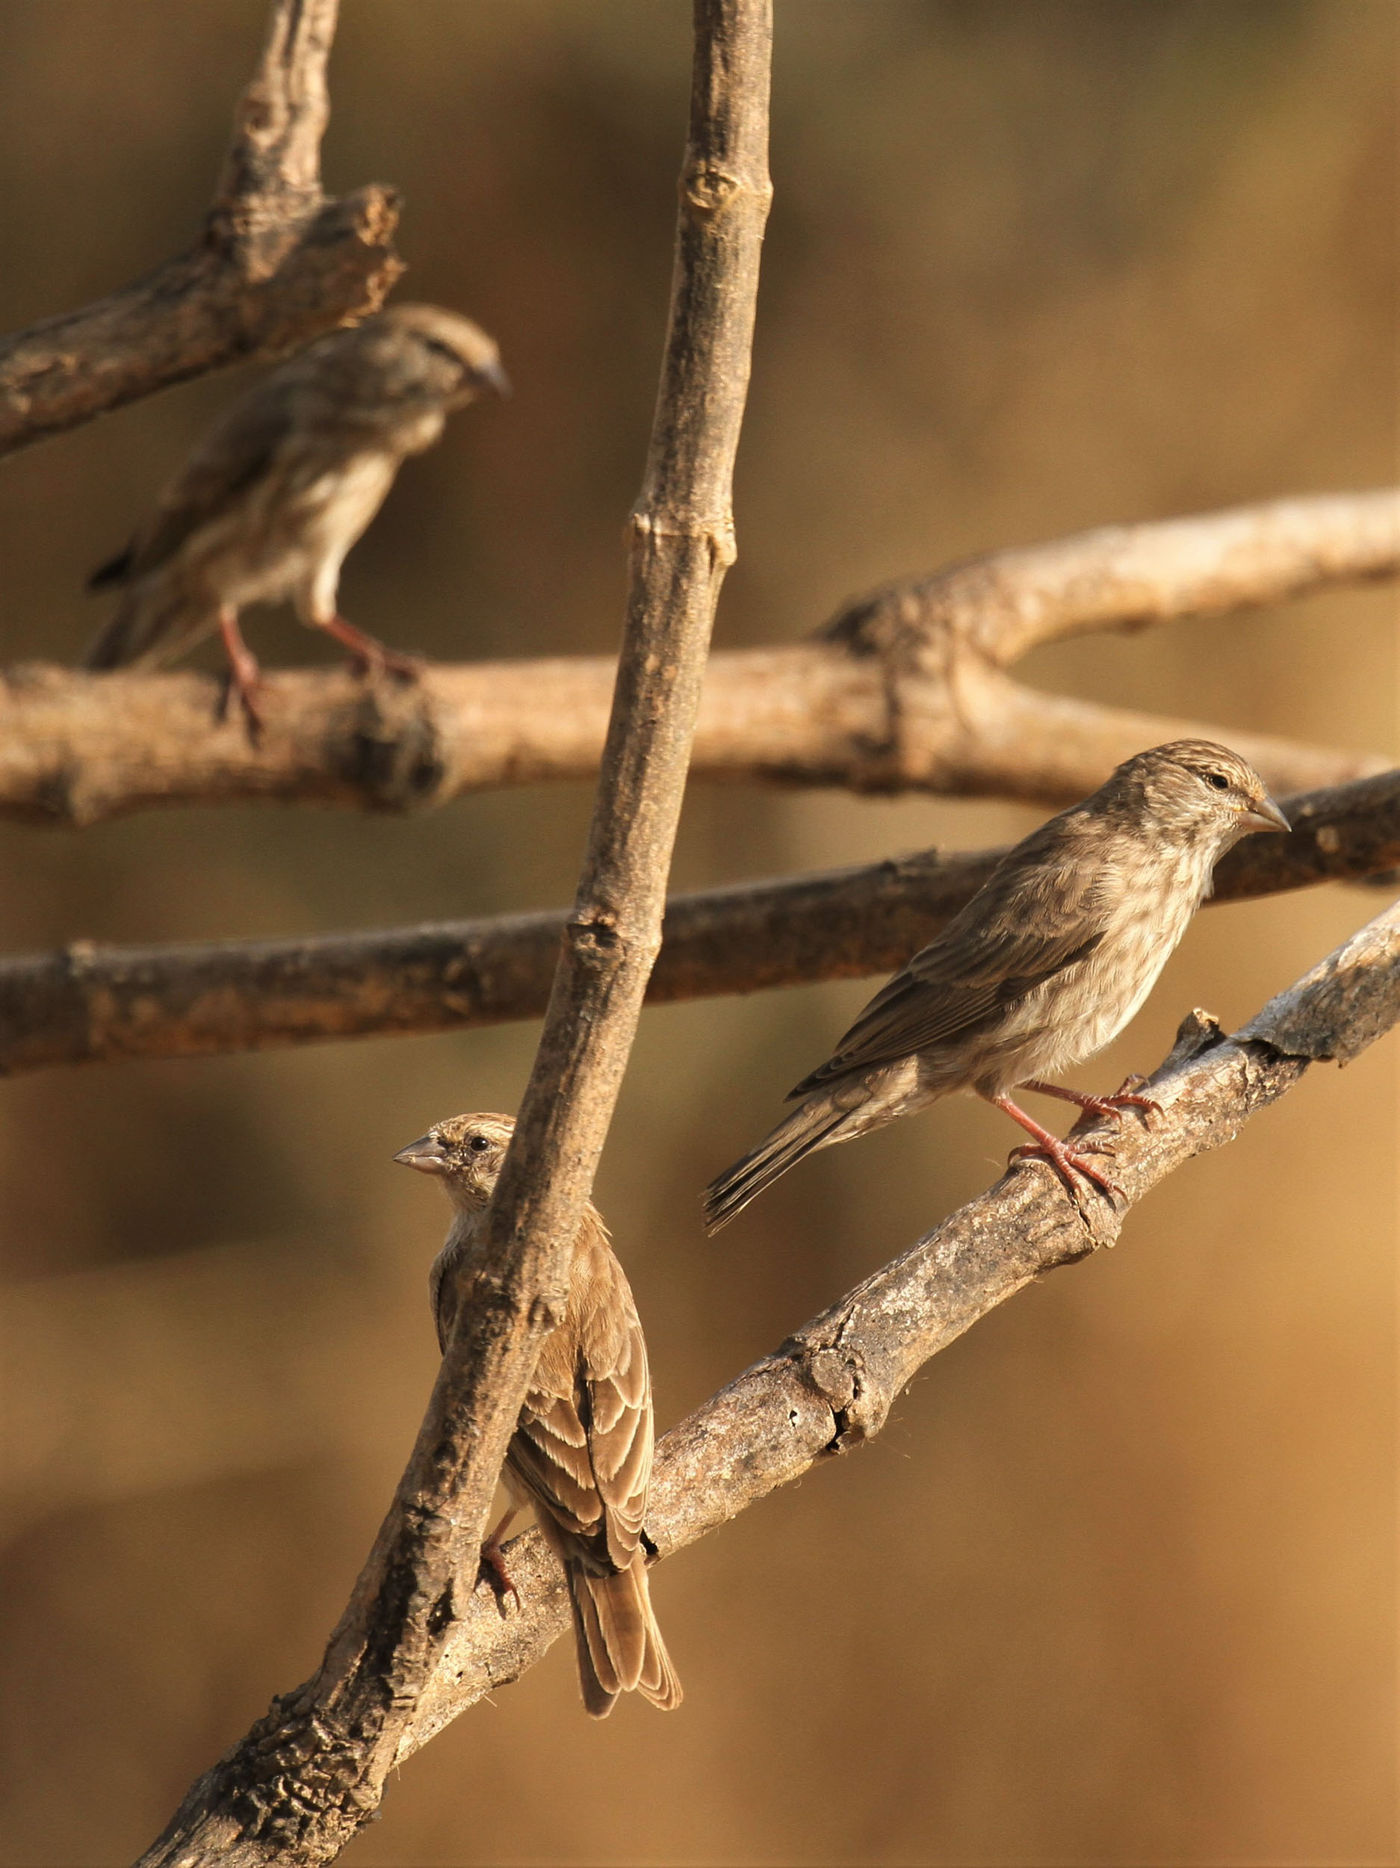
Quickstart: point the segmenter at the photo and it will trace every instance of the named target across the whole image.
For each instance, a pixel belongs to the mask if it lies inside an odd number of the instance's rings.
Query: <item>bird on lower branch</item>
[[[288,360],[226,412],[161,496],[151,517],[124,551],[93,573],[89,589],[121,589],[119,606],[86,653],[85,666],[97,670],[159,665],[218,628],[228,657],[231,691],[237,693],[252,731],[259,727],[258,665],[241,634],[238,613],[249,604],[292,601],[301,620],[341,641],[362,668],[412,674],[420,664],[389,649],[339,616],[336,596],[342,561],[378,511],[404,459],[436,443],[448,412],[473,402],[484,389],[510,393],[495,341],[468,319],[434,306],[403,303],[322,338]]]
[[[544,1340],[509,1447],[502,1477],[513,1507],[490,1534],[481,1557],[506,1592],[514,1592],[501,1555],[501,1540],[517,1510],[532,1506],[544,1538],[564,1566],[571,1600],[584,1708],[594,1717],[606,1717],[620,1693],[634,1689],[662,1710],[678,1707],[683,1696],[652,1610],[642,1538],[653,1453],[653,1415],[646,1347],[632,1294],[600,1215],[590,1202],[574,1243],[564,1318]],[[440,1122],[393,1159],[440,1179],[455,1212],[451,1228],[430,1273],[430,1295],[441,1349],[445,1350],[460,1308],[473,1303],[479,1226],[500,1173],[514,1125],[507,1115],[463,1114]]]
[[[1053,817],[1007,853],[977,895],[870,1002],[829,1059],[790,1092],[800,1106],[704,1192],[705,1218],[712,1232],[732,1220],[755,1196],[812,1151],[856,1138],[954,1091],[973,1091],[1005,1112],[1034,1138],[1011,1158],[1047,1161],[1076,1199],[1081,1179],[1112,1197],[1122,1192],[1095,1159],[1113,1152],[1104,1141],[1073,1146],[1048,1132],[1010,1099],[1015,1089],[1059,1098],[1117,1122],[1126,1108],[1148,1117],[1158,1105],[1127,1090],[1105,1098],[1083,1095],[1045,1080],[1099,1051],[1122,1029],[1143,1003],[1208,888],[1218,858],[1246,834],[1291,828],[1258,774],[1237,754],[1207,741],[1181,739],[1128,758],[1088,799]]]

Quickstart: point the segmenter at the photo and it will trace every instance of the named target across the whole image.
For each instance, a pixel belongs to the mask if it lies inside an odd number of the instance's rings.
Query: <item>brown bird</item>
[[[565,1568],[572,1604],[581,1692],[588,1713],[606,1717],[620,1692],[636,1689],[662,1710],[678,1707],[683,1696],[651,1608],[642,1538],[653,1451],[653,1416],[646,1347],[632,1294],[601,1217],[590,1202],[575,1242],[565,1316],[544,1342],[509,1448],[502,1477],[513,1506],[491,1533],[481,1555],[506,1590],[514,1592],[500,1555],[501,1540],[518,1509],[533,1505],[542,1534]],[[395,1155],[394,1160],[440,1178],[456,1215],[428,1280],[440,1347],[445,1350],[459,1307],[473,1302],[476,1234],[504,1160],[514,1123],[505,1115],[486,1113],[449,1117]]]
[[[413,673],[418,665],[355,628],[337,613],[337,588],[342,561],[378,511],[404,459],[436,443],[450,410],[468,405],[486,388],[509,394],[495,341],[468,319],[432,306],[403,303],[321,339],[287,361],[225,413],[161,496],[153,514],[125,551],[93,573],[89,588],[121,587],[122,601],[84,658],[89,669],[157,665],[219,628],[229,660],[231,686],[256,727],[258,666],[239,629],[238,614],[247,604],[292,601],[302,622],[324,630],[346,646],[362,667]]]
[[[1119,1122],[1125,1106],[1149,1114],[1159,1106],[1137,1094],[1090,1097],[1043,1080],[1105,1047],[1139,1009],[1209,888],[1212,868],[1223,852],[1248,833],[1291,828],[1256,772],[1239,755],[1210,742],[1183,739],[1130,757],[1090,798],[1048,820],[1006,854],[977,895],[870,1002],[827,1062],[794,1087],[801,1105],[748,1154],[709,1185],[704,1197],[707,1225],[714,1232],[804,1155],[868,1132],[954,1091],[973,1091],[1007,1113],[1035,1139],[1012,1156],[1046,1160],[1077,1198],[1076,1174],[1113,1196],[1121,1191],[1090,1157],[1113,1153],[1105,1142],[1073,1147],[1046,1131],[1009,1098],[1015,1088],[1057,1097]]]

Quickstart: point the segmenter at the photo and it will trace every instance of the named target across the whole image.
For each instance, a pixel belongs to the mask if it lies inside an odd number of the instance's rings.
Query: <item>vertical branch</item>
[[[770,195],[766,163],[771,0],[695,0],[695,58],[668,335],[643,489],[633,514],[627,613],[609,732],[579,892],[566,930],[541,1044],[493,1205],[482,1225],[480,1288],[492,1296],[459,1315],[412,1458],[317,1676],[283,1700],[194,1787],[143,1863],[185,1867],[327,1862],[373,1816],[388,1772],[472,1582],[491,1497],[541,1339],[562,1307],[568,1257],[601,1152],[655,956],[716,599],[733,552],[731,477],[747,387],[761,240]]]

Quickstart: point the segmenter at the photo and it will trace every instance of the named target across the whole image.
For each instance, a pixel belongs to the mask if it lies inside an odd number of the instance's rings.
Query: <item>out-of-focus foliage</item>
[[[1324,1071],[1229,1150],[1181,1172],[1131,1223],[1121,1249],[1019,1298],[928,1369],[878,1445],[773,1499],[658,1574],[654,1593],[688,1698],[673,1720],[629,1704],[598,1729],[581,1716],[566,1647],[407,1766],[354,1858],[364,1863],[1115,1863],[1381,1859],[1393,1841],[1393,1061],[1382,1046],[1344,1075]],[[1272,0],[792,4],[779,8],[771,221],[722,642],[792,639],[867,585],[987,547],[1279,494],[1382,482],[1395,467],[1395,13],[1384,6]],[[23,1079],[4,1088],[0,1154],[7,1541],[1,1556],[5,1858],[24,1865],[124,1861],[157,1829],[189,1779],[316,1661],[406,1454],[434,1365],[424,1279],[447,1209],[389,1154],[453,1109],[515,1106],[534,1037],[522,1029]],[[465,309],[499,335],[517,397],[458,418],[437,451],[409,464],[341,586],[348,615],[391,641],[447,657],[607,650],[617,639],[624,517],[639,481],[665,309],[689,53],[686,8],[649,0],[349,6],[334,59],[328,183],[401,183],[409,293]],[[1015,1134],[993,1113],[961,1102],[804,1165],[714,1245],[700,1236],[697,1189],[758,1134],[863,996],[855,985],[648,1013],[599,1187],[649,1328],[662,1426],[994,1176]],[[413,822],[309,812],[176,811],[68,835],[3,827],[3,946],[291,932],[559,903],[570,896],[589,799],[582,789],[479,797]],[[0,89],[0,324],[12,328],[96,295],[174,250],[196,228],[262,27],[261,0],[55,0],[8,9]],[[1044,651],[1026,673],[1058,689],[1348,745],[1385,748],[1393,729],[1392,598],[1381,592]],[[4,464],[2,657],[75,658],[97,619],[79,592],[240,379],[198,382]],[[689,801],[676,874],[685,885],[1021,833],[1034,815],[1002,806],[704,791]],[[1204,915],[1135,1026],[1081,1078],[1100,1087],[1156,1060],[1192,1004],[1235,1023],[1368,915],[1375,897],[1337,890]],[[285,616],[250,627],[270,663],[326,654]]]

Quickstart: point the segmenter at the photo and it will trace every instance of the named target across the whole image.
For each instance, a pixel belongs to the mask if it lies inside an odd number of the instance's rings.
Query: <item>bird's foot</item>
[[[506,1598],[513,1597],[518,1610],[521,1606],[520,1593],[506,1566],[501,1545],[493,1538],[482,1546],[480,1554],[480,1574],[485,1576],[503,1611]]]
[[[1078,1204],[1082,1181],[1088,1181],[1112,1200],[1126,1197],[1121,1186],[1094,1164],[1090,1156],[1113,1156],[1113,1148],[1107,1143],[1084,1142],[1074,1147],[1047,1133],[1044,1139],[1012,1150],[1008,1159],[1010,1163],[1036,1160],[1048,1163]]]
[[[1136,1093],[1136,1087],[1148,1081],[1140,1076],[1129,1076],[1116,1093],[1102,1097],[1080,1092],[1039,1080],[1029,1080],[1019,1087],[1036,1093],[1054,1097],[1072,1104],[1084,1111],[1105,1120],[1121,1123],[1123,1111],[1130,1108],[1141,1111],[1145,1121],[1152,1115],[1161,1113],[1162,1105],[1155,1100]]]
[[[390,675],[404,681],[420,679],[426,665],[426,658],[391,649],[377,639],[337,615],[319,625],[346,648],[360,673],[365,676]]]
[[[228,667],[217,708],[217,718],[221,721],[227,718],[231,701],[236,695],[244,717],[250,741],[255,746],[259,743],[265,724],[258,699],[258,692],[262,685],[262,675],[257,659],[247,645],[238,626],[236,613],[226,610],[220,613],[219,628],[228,662]]]

